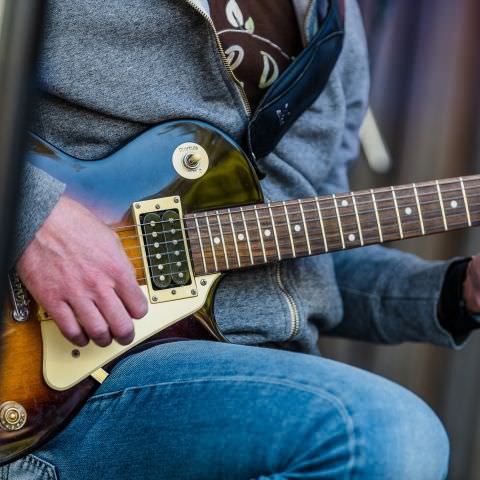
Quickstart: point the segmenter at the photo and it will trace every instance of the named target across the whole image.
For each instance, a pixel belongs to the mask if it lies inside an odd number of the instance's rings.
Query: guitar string
[[[240,267],[235,267],[235,269],[245,268],[257,266],[261,265],[265,265],[273,262],[270,260],[264,261],[262,254],[257,258],[262,258],[261,262],[257,261],[253,264],[245,264]],[[208,270],[201,275],[220,273],[224,270],[218,269],[220,270]],[[178,273],[191,273],[188,271],[180,271],[178,272],[169,273],[166,275],[174,275]],[[162,275],[153,275],[148,277],[150,279],[160,278]],[[137,281],[146,281],[147,277],[137,277]],[[341,245],[338,245],[338,247],[331,251],[342,251]],[[178,288],[184,285],[177,285],[179,286],[169,287],[165,290]],[[450,226],[453,228],[460,227],[464,223]],[[383,242],[376,242],[373,244],[379,244],[384,243],[391,240],[387,240]],[[246,258],[250,258],[248,254],[243,257]],[[319,255],[327,252],[319,252],[318,255]],[[359,244],[357,247],[351,247],[356,248],[360,246]],[[301,256],[297,258],[302,258]],[[291,257],[288,258],[291,259]]]
[[[171,224],[176,221],[191,219],[196,219],[201,220],[206,218],[211,219],[216,219],[217,215],[224,216],[229,215],[228,211],[224,209],[220,209],[214,211],[204,212],[200,215],[194,215],[189,218],[185,217],[179,218],[172,220],[152,221],[147,223],[135,224],[123,227],[115,228],[111,229],[116,232],[123,230],[128,230],[132,228],[150,225],[154,224],[159,225],[165,223]],[[283,208],[283,203],[272,205],[274,204],[258,205],[256,209],[249,205],[244,207],[243,213],[250,213],[255,211],[270,210],[276,208]],[[302,206],[313,203],[332,202],[334,196],[323,196],[316,199],[310,199],[302,201]],[[463,191],[459,189],[442,190],[442,196],[454,192],[459,192],[460,196],[453,198],[448,198],[448,201],[459,200],[464,201],[463,196]],[[362,193],[361,195],[368,196],[370,200],[365,202],[355,200],[357,207],[364,205],[369,205],[373,203],[371,193]],[[336,194],[335,197],[337,201],[347,200],[352,198],[350,194]],[[411,199],[415,202],[415,196],[397,196],[396,198],[398,203],[406,199]],[[376,198],[376,203],[387,202],[393,202],[393,196],[388,199]],[[438,192],[418,194],[417,196],[438,196]],[[437,200],[430,202],[422,202],[420,206],[440,202]],[[375,209],[359,212],[360,214],[373,213]],[[287,207],[300,205],[300,201],[296,203],[288,203]],[[230,212],[233,215],[238,215],[242,212],[234,210]],[[346,206],[338,205],[339,208],[353,207],[353,203]],[[270,215],[258,217],[260,220],[270,218]],[[334,204],[328,207],[323,206],[324,209],[335,209]],[[315,207],[313,210],[305,210],[304,213],[310,213],[316,211]],[[244,221],[240,219],[229,223],[241,223]],[[183,230],[193,230],[197,227],[190,227]],[[284,216],[284,214],[274,214],[274,217]],[[470,197],[478,195],[474,193],[469,195]],[[352,213],[347,215],[352,217],[356,213]],[[470,190],[476,189],[480,187],[471,187]],[[383,193],[393,193],[390,189],[389,191]],[[406,208],[406,205],[402,205],[401,208]],[[134,237],[122,237],[125,239]],[[377,208],[377,212],[382,210]],[[417,208],[416,204],[412,207]]]
[[[143,246],[147,247],[153,247],[157,248],[161,245],[173,244],[176,245],[178,244],[183,245],[183,237],[180,241],[176,239],[163,242],[156,242],[149,244],[148,243]],[[396,215],[390,217],[386,217],[382,219],[384,223],[383,227],[387,228],[398,224],[398,219]],[[420,221],[415,219],[414,217],[409,217],[414,221],[407,221],[407,219],[401,222],[402,227],[407,227],[413,225],[419,225]],[[423,212],[422,218],[424,222],[438,218],[438,215],[431,219],[431,215],[425,215],[432,212]],[[214,240],[212,239],[216,237],[212,237],[209,235],[201,235],[199,238],[198,235],[193,239],[195,240],[200,239],[203,244],[203,239]],[[358,231],[358,226],[355,221],[354,223],[342,223],[342,227],[354,227],[355,231]],[[378,225],[375,219],[371,219],[369,223],[372,223],[374,226],[370,228],[370,230],[378,230]],[[254,219],[249,219],[248,222],[253,222],[255,225],[253,229],[249,229],[249,232],[258,230],[258,225]],[[461,215],[464,216],[464,214],[460,212],[456,213],[448,213],[448,218],[450,218]],[[127,247],[123,248],[126,251],[134,249],[138,249],[142,246],[138,245]],[[287,223],[275,223],[275,230],[278,235],[276,227],[290,225]],[[328,218],[323,217],[322,220],[333,219],[338,220],[338,216],[326,217]],[[369,230],[366,226],[367,222],[364,222],[364,227],[360,230],[367,232]],[[391,208],[382,210],[387,211],[395,212],[395,208]],[[227,235],[232,235],[232,230],[225,233]],[[320,219],[316,219],[315,223],[319,223],[321,225]],[[476,206],[480,205],[480,203],[475,203],[470,206]],[[265,228],[265,230],[272,228],[274,226],[268,225],[269,228]],[[135,238],[139,241],[139,237],[130,237]],[[392,224],[386,223],[384,222],[390,222],[391,220]],[[310,227],[311,230],[311,221],[309,221]],[[183,251],[180,247],[180,251]]]
[[[281,238],[287,242],[283,243],[279,243],[279,247],[288,247],[291,251],[291,243],[286,236]],[[378,226],[372,226],[374,227],[362,229],[363,232],[370,232],[374,231],[378,232]],[[447,225],[451,228],[454,229],[458,227],[466,226],[463,222],[461,223]],[[241,258],[251,259],[249,253],[245,252],[241,255]],[[168,274],[187,273],[189,270],[180,270],[182,271],[169,272]],[[319,238],[313,237],[313,241],[323,241],[323,236],[320,236]],[[342,248],[337,248],[336,244],[331,247],[333,251],[342,250]],[[142,257],[137,257],[133,258],[129,258],[130,261],[139,260],[144,258]],[[414,223],[417,225],[417,222],[406,222],[405,226],[411,225]],[[137,270],[140,270],[144,271],[145,267],[133,267]],[[162,264],[163,265],[170,265],[180,262],[179,261]],[[161,273],[160,275],[149,277],[152,278],[161,277]],[[187,253],[183,248],[180,252]],[[155,268],[155,266],[149,266],[146,268]],[[207,257],[209,258],[213,258],[213,254]],[[396,222],[395,221],[389,226],[393,226]],[[451,215],[454,216],[458,216],[461,214]],[[181,260],[182,263],[188,260]],[[390,219],[395,220],[395,216]],[[395,238],[395,240],[400,240],[400,238]],[[379,241],[380,242],[372,242],[375,243],[383,243]],[[156,254],[148,256],[150,257],[156,255]],[[189,249],[188,253],[191,254],[191,252]],[[342,246],[338,243],[338,247]],[[443,233],[441,232],[434,232],[437,233]],[[389,241],[395,241],[393,240],[386,240]],[[245,266],[251,266],[250,264]],[[347,235],[345,233],[344,237]]]
[[[361,195],[371,197],[371,191],[360,191],[355,192],[344,192],[335,194],[337,200],[342,200],[351,199],[352,195],[360,196]],[[329,201],[333,200],[333,194],[327,195],[329,194],[302,200],[302,204],[310,203],[318,201]],[[466,190],[472,190],[480,188],[479,186],[468,186],[467,183],[477,181],[472,179],[462,179]],[[391,187],[382,187],[374,190],[374,194],[385,193],[392,194]],[[283,207],[283,204],[272,206],[270,202],[269,204],[261,204],[257,206],[257,210],[280,207]],[[116,229],[120,230],[143,226],[149,224],[145,223],[146,224],[135,224],[119,227]],[[413,182],[412,184],[395,187],[395,191],[413,189]],[[441,195],[453,192],[464,192],[460,187],[447,190],[443,190]],[[416,193],[418,197],[434,195],[438,195],[435,189],[433,192]],[[444,181],[439,185],[449,185],[453,183],[460,183],[460,177],[456,180]],[[416,189],[431,187],[436,188],[436,184],[423,185],[415,184]],[[412,195],[406,195],[404,196],[397,196],[397,200],[411,199]],[[356,201],[357,205],[366,205],[371,202],[360,202]],[[167,223],[172,221],[170,220],[163,220],[154,223]],[[217,213],[210,213],[209,216],[215,216]],[[377,201],[388,201],[384,199],[380,199]],[[251,208],[251,205],[248,205],[244,208]],[[290,203],[290,205],[295,205],[295,203]],[[205,216],[196,218],[204,218]],[[214,212],[213,210],[209,212]]]
[[[169,230],[164,230],[157,232],[152,232],[157,235],[166,234],[172,234],[197,230],[197,227],[181,227],[179,228],[173,228]],[[275,223],[275,228],[282,226],[287,226],[293,223],[303,223],[303,219],[289,220],[295,213],[291,212],[287,222],[279,223]],[[176,242],[183,242],[183,239],[176,239],[160,242],[156,242],[144,245],[145,247],[168,244]],[[348,218],[352,218],[356,219],[357,214],[355,211],[339,215],[343,221]],[[377,208],[376,211],[379,212],[396,211],[394,204],[390,207]],[[266,228],[273,228],[271,221],[271,216],[261,216],[258,221],[266,220],[269,222]],[[236,223],[244,223],[242,219],[237,221],[232,221],[222,222],[222,227],[227,227]],[[322,220],[325,221],[331,220],[338,221],[338,215],[326,216],[322,215]],[[133,236],[123,237],[119,236],[121,241],[135,239],[139,239],[138,234]],[[429,202],[424,202],[421,206],[439,204],[439,200],[433,200]],[[196,235],[194,239],[211,239],[210,235]],[[358,211],[358,215],[370,214],[375,212],[375,208],[370,211]],[[307,210],[304,209],[304,214],[308,214],[312,213],[318,215],[317,209]],[[275,218],[286,218],[285,213],[271,215]],[[218,222],[217,216],[215,214],[215,223],[210,224],[212,228],[217,228]],[[245,219],[245,223],[250,222],[256,223],[256,218],[254,219]],[[427,213],[432,213],[427,211],[422,211],[422,217],[425,219]],[[125,250],[131,250],[140,246],[125,247]],[[460,198],[448,198],[450,202],[462,199]],[[469,203],[469,207],[474,207],[480,204],[473,203]],[[205,229],[207,225],[199,225],[199,230]],[[480,196],[480,192],[475,194],[471,194],[470,197]],[[452,217],[453,211],[447,213],[448,217]],[[404,205],[397,208],[401,209],[409,208]],[[145,237],[153,234],[147,233],[142,235]],[[298,211],[295,215],[300,216],[302,212]],[[311,223],[312,219],[306,219],[306,222]],[[328,207],[328,209],[333,210],[334,206]],[[199,220],[206,217],[197,217]],[[347,208],[340,205],[339,208]],[[393,199],[389,200],[393,203]],[[413,207],[417,210],[417,206]],[[348,207],[353,208],[353,205]],[[419,215],[416,216],[420,219]]]

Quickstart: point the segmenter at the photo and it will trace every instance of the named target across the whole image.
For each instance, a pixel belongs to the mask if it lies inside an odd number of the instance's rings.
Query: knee
[[[390,391],[388,395],[382,395],[385,404],[368,410],[368,418],[363,436],[365,441],[364,458],[366,469],[378,473],[378,478],[393,479],[407,478],[411,480],[439,480],[447,478],[449,458],[449,441],[444,427],[434,412],[420,399],[410,392],[398,386],[390,384]]]

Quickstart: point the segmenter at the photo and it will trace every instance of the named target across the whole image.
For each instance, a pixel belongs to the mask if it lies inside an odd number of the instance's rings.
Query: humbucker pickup
[[[150,276],[153,288],[159,290],[186,285],[190,283],[190,275],[188,269],[187,257],[184,245],[181,225],[178,210],[168,210],[163,212],[156,212],[148,213],[140,217],[141,222],[143,229],[143,238],[147,253],[147,259],[150,270]]]
[[[168,197],[157,199],[134,203],[132,210],[137,229],[151,302],[156,303],[190,297],[198,295],[190,260],[187,240],[184,229],[182,209],[179,197]]]

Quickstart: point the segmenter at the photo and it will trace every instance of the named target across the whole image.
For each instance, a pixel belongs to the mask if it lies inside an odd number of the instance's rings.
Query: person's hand
[[[148,308],[147,300],[137,283],[134,269],[115,234],[89,211],[78,203],[66,197],[62,197],[23,254],[17,264],[17,270],[21,279],[37,302],[53,317],[64,336],[76,345],[85,346],[91,338],[98,346],[108,346],[114,337],[120,344],[130,344],[134,337],[134,329],[132,317],[138,319],[146,315]]]
[[[466,277],[463,286],[463,294],[466,308],[471,313],[480,313],[480,256],[474,256],[470,262],[468,263]]]

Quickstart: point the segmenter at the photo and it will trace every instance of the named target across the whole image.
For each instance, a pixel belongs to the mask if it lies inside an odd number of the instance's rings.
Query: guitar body
[[[92,211],[112,228],[118,228],[125,250],[138,270],[137,278],[147,297],[151,297],[145,279],[146,275],[132,215],[132,205],[140,201],[170,197],[178,197],[184,214],[221,208],[261,203],[263,198],[258,180],[250,163],[238,146],[219,130],[197,121],[174,121],[159,125],[147,131],[108,157],[95,161],[76,160],[35,136],[28,161],[67,184],[66,194]],[[94,391],[100,382],[90,376],[101,365],[107,372],[110,365],[129,351],[117,344],[102,349],[91,344],[82,349],[69,345],[56,328],[55,322],[32,299],[28,306],[28,320],[15,321],[9,294],[4,311],[0,353],[0,464],[8,463],[38,447],[63,427]],[[197,291],[195,297],[152,303],[146,318],[135,322],[136,334],[134,344],[139,349],[154,338],[180,335],[221,339],[212,315],[212,306],[215,287],[220,274],[196,278]],[[171,161],[182,144],[186,151],[194,145],[202,147],[208,156],[208,165],[204,163],[198,172]],[[197,332],[200,324],[203,333]]]

